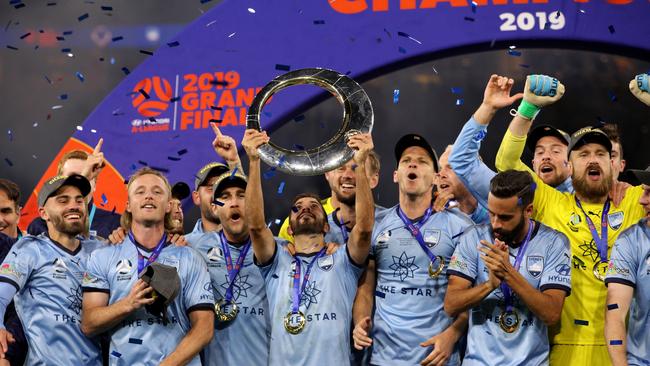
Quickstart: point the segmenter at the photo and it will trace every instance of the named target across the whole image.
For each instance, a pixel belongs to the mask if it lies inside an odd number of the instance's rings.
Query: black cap
[[[575,149],[581,147],[586,144],[592,143],[596,143],[601,145],[605,147],[610,154],[612,149],[612,144],[607,134],[606,134],[600,129],[589,126],[580,129],[571,135],[571,140],[568,151],[570,152]]]
[[[55,176],[44,183],[38,195],[38,206],[43,207],[48,199],[55,194],[57,190],[64,186],[73,186],[78,188],[83,196],[85,197],[91,192],[91,184],[84,176],[77,174],[73,174],[69,176]]]
[[[229,170],[228,166],[222,163],[212,162],[207,164],[198,171],[196,175],[195,184],[195,190],[198,190],[199,187],[205,185],[208,177],[221,175]]]
[[[530,151],[534,152],[537,143],[542,137],[550,136],[558,138],[563,144],[569,146],[571,138],[568,133],[562,130],[556,128],[550,125],[539,125],[529,132],[527,139],[526,144]]]
[[[435,172],[438,172],[438,159],[436,153],[426,139],[420,135],[416,134],[408,134],[401,137],[398,141],[395,146],[395,157],[398,164],[404,151],[408,148],[413,146],[417,146],[425,149],[432,159]]]
[[[629,169],[619,174],[619,180],[630,184],[635,186],[643,184],[646,185],[650,185],[650,166],[645,169],[646,170],[641,170]]]
[[[233,187],[240,187],[246,190],[247,182],[247,178],[243,175],[239,173],[232,174],[231,172],[226,172],[218,177],[213,187],[213,202],[217,201],[219,196],[226,188]]]
[[[151,287],[153,288],[153,295],[155,299],[153,303],[145,306],[146,310],[151,314],[162,318],[164,323],[168,322],[166,311],[168,305],[172,303],[180,291],[180,280],[176,268],[165,264],[155,262],[150,265],[140,274],[140,278]]]
[[[189,187],[185,182],[179,181],[172,186],[171,191],[172,198],[175,198],[181,201],[188,197],[191,193]]]

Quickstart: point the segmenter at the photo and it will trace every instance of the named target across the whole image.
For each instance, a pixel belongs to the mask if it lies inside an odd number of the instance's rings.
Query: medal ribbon
[[[398,215],[405,225],[405,228],[409,230],[413,237],[415,238],[422,249],[429,258],[432,264],[436,262],[437,258],[429,249],[425,242],[421,232],[420,227],[430,218],[432,214],[432,210],[430,207],[426,210],[424,215],[421,220],[414,224],[405,214],[398,206],[397,211]]]
[[[516,257],[515,262],[513,266],[517,272],[518,272],[525,253],[531,237],[534,225],[533,221],[529,219],[529,226],[528,231],[523,243],[520,247]],[[512,301],[511,290],[509,286],[503,280],[500,285],[501,290],[504,296],[504,300],[506,309],[506,312],[510,312],[513,308]]]
[[[237,276],[243,266],[244,261],[248,251],[249,251],[251,244],[250,237],[247,241],[243,246],[237,259],[234,266],[230,252],[230,249],[226,238],[222,231],[218,234],[220,234],[221,242],[227,269],[228,274],[229,284],[226,290],[225,302],[229,304],[233,297],[232,293],[232,289]]]
[[[141,254],[139,249],[136,244],[137,242],[132,232],[131,231],[127,234],[132,243],[136,246],[136,250],[138,255],[138,275],[148,266],[152,263],[155,262],[163,248],[167,240],[167,235],[168,234],[164,233],[159,243],[158,243],[145,263],[144,256]]]
[[[346,225],[338,220],[336,217],[336,211],[337,213],[339,209],[337,209],[333,214],[334,221],[336,222],[340,229],[343,237],[343,244],[347,244],[349,236]]]
[[[324,247],[318,252],[314,258],[307,267],[305,272],[303,281],[302,286],[300,285],[301,277],[301,261],[299,257],[294,256],[295,262],[295,267],[293,279],[292,309],[292,313],[295,314],[299,312],[300,301],[305,288],[310,276],[312,268],[319,258],[325,254],[326,248]]]
[[[608,214],[610,207],[610,202],[609,198],[605,203],[601,215],[601,236],[599,236],[595,226],[593,222],[584,210],[578,197],[575,197],[576,204],[584,214],[585,218],[593,239],[596,243],[601,263],[607,261],[608,237]]]

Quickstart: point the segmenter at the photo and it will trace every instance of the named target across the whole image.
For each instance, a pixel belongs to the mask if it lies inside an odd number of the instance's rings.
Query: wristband
[[[528,103],[525,99],[523,100],[522,100],[518,108],[517,113],[518,114],[523,117],[527,119],[532,120],[537,116],[541,108],[529,102]]]

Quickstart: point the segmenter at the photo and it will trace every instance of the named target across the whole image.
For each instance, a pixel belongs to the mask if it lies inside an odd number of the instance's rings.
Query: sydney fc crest
[[[423,238],[428,247],[431,248],[435,246],[439,242],[441,234],[441,231],[437,229],[425,229],[423,233]]]
[[[612,230],[617,230],[622,226],[624,218],[624,212],[620,211],[622,212],[617,212],[608,214],[608,223],[609,225]]]
[[[334,263],[333,257],[332,255],[329,255],[318,258],[317,263],[318,266],[321,270],[328,271],[333,267]]]
[[[528,255],[526,262],[526,267],[529,274],[535,278],[539,277],[543,271],[544,263],[544,258],[540,255]]]

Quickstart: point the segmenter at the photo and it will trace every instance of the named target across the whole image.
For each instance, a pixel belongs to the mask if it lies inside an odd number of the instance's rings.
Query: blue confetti
[[[68,99],[68,95],[66,94],[61,94],[59,97],[60,100],[66,100]]]
[[[395,89],[393,93],[393,104],[398,104],[399,100],[400,91],[399,89]]]
[[[169,48],[170,46],[170,48],[179,46],[181,44],[177,41],[172,42],[168,43],[167,44]]]
[[[101,10],[108,11],[113,11],[113,7],[111,6],[101,6]]]
[[[65,38],[62,36],[56,36],[57,41],[65,41]]]
[[[168,156],[167,159],[173,161],[179,161],[182,159],[178,157]]]
[[[112,42],[116,42],[122,40],[123,40],[123,36],[117,36],[112,38]]]
[[[116,61],[114,57],[111,57],[109,61],[111,65],[112,64],[115,64],[115,60]]]
[[[238,167],[235,167],[234,171],[233,169],[230,176],[231,179],[234,178],[234,177],[236,174],[238,170]]]
[[[523,68],[530,68],[530,65],[526,64],[520,64],[519,66]]]
[[[24,7],[27,6],[23,3],[19,3],[14,6],[15,9],[19,9]]]
[[[18,48],[10,45],[5,46],[9,49],[14,50],[18,50]]]
[[[142,88],[138,90],[139,93],[145,97],[145,99],[150,99],[150,97]]]
[[[13,167],[13,163],[10,159],[6,158],[4,159],[7,164],[11,167]]]
[[[125,75],[129,75],[130,74],[130,70],[126,67],[122,67],[121,69],[122,71]]]
[[[83,74],[82,73],[77,71],[75,74],[78,79],[82,82],[84,82],[85,78]]]
[[[290,71],[290,67],[289,65],[277,64],[276,63],[275,68],[276,70],[283,71]]]
[[[29,32],[25,34],[20,37],[20,39],[23,39],[31,35],[31,32]]]
[[[139,52],[146,55],[153,56],[153,52],[145,50],[140,50]]]
[[[458,106],[463,105],[464,102],[462,98],[460,98],[456,100],[455,105]]]
[[[212,0],[200,0],[200,3],[203,4],[204,4],[211,1]]]
[[[523,54],[519,51],[515,51],[517,50],[510,49],[509,51],[508,49],[508,55],[518,57],[522,55]]]
[[[71,52],[71,48],[64,48],[60,50],[62,51],[60,52],[65,53],[69,53]]]
[[[398,47],[398,52],[405,54],[406,53],[406,49],[402,47]]]
[[[49,2],[45,5],[48,6],[54,6],[58,3],[54,2]]]
[[[274,175],[275,177],[276,172],[276,168],[274,167],[272,167],[264,173],[263,174],[263,178],[266,180],[271,179]]]
[[[69,35],[73,34],[73,31],[69,30],[68,31],[64,31],[63,33],[64,37],[65,35]]]
[[[138,163],[144,166],[148,166],[148,163],[144,161],[140,160],[138,160]]]
[[[134,344],[141,344],[143,343],[142,339],[134,338],[129,338],[128,342]]]
[[[589,325],[589,321],[585,320],[575,319],[574,322],[575,325],[580,325],[587,326]]]
[[[463,93],[463,89],[460,87],[452,87],[451,90],[452,93],[455,94],[461,94]]]
[[[103,193],[102,193],[101,197],[102,201],[102,205],[106,205],[108,202],[107,196]]]
[[[87,13],[84,14],[78,17],[78,21],[80,22],[88,18],[89,16],[89,14]]]
[[[608,28],[608,29],[610,33],[610,34],[614,34],[615,33],[615,29],[613,25],[609,25]]]
[[[465,15],[464,20],[467,21],[474,22],[475,20],[475,18],[466,16]]]
[[[212,202],[214,203],[213,204],[220,206],[224,206],[224,203],[220,201],[216,200]]]
[[[122,354],[116,351],[112,351],[111,354],[112,355],[118,358],[120,358]]]
[[[52,84],[52,82],[45,74],[44,77],[49,84]]]
[[[611,340],[609,344],[612,345],[621,345],[623,344],[623,340]]]
[[[324,25],[325,23],[325,21],[323,20],[314,20],[313,23],[315,25]]]
[[[472,13],[476,13],[477,9],[477,4],[478,6],[477,2],[473,1],[471,3],[471,7]]]
[[[619,304],[608,304],[607,307],[608,310],[614,310],[619,308],[618,305]]]
[[[180,150],[176,153],[179,155],[183,155],[187,153],[188,151],[187,149],[184,149]]]

